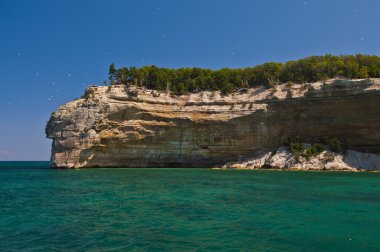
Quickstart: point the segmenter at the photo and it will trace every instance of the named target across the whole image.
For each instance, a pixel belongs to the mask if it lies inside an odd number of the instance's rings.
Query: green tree
[[[116,70],[115,66],[113,62],[109,67],[109,76],[110,84],[113,85],[115,84],[115,81],[117,81],[117,75],[116,77],[117,72],[117,68]]]
[[[153,89],[170,91],[182,93],[185,92],[196,92],[204,90],[215,91],[221,91],[224,93],[229,93],[236,89],[244,87],[250,87],[265,86],[269,88],[273,87],[279,83],[300,83],[320,81],[335,77],[358,78],[380,78],[380,57],[372,55],[353,55],[335,56],[328,54],[322,56],[313,56],[284,63],[270,62],[255,66],[241,69],[237,69],[223,68],[219,70],[202,69],[197,67],[193,68],[181,68],[177,69],[161,68],[154,66],[146,66],[139,68],[134,67],[117,69],[113,63],[109,68],[109,79],[111,85],[118,83],[142,86]]]
[[[117,77],[118,81],[118,83],[126,84],[128,83],[129,69],[125,67],[122,68],[117,71],[118,73]]]
[[[185,93],[186,89],[185,91],[185,87],[183,83],[178,83],[180,84],[176,85],[176,90],[177,94],[181,94]]]

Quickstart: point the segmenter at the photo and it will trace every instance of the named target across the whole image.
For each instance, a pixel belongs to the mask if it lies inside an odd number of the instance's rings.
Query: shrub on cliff
[[[336,138],[334,138],[329,141],[329,145],[330,149],[332,152],[341,153],[343,152],[343,146],[342,142],[338,139]]]
[[[324,145],[320,143],[316,143],[312,144],[309,148],[305,148],[304,144],[301,142],[301,138],[299,137],[298,136],[294,142],[292,142],[288,143],[289,148],[292,153],[297,159],[300,157],[304,157],[307,159],[311,158],[311,157],[319,154],[325,150],[325,146]]]
[[[292,153],[295,157],[301,156],[303,154],[304,150],[304,145],[303,143],[296,141],[298,142],[291,142],[289,146],[290,149]]]
[[[305,148],[304,143],[303,145],[301,137],[297,137],[293,140],[289,139],[288,138],[284,144],[287,146],[295,157],[296,158],[303,157],[307,159],[311,158],[313,156],[317,155],[321,153],[327,148],[332,152],[339,153],[343,153],[345,148],[344,147],[344,143],[343,145],[342,141],[337,138],[333,138],[329,140],[322,140],[322,142],[318,141],[318,142],[312,144],[309,148]]]
[[[323,144],[319,143],[314,143],[311,147],[305,150],[304,155],[307,159],[308,159],[313,156],[315,156],[319,154],[324,151],[325,147]]]

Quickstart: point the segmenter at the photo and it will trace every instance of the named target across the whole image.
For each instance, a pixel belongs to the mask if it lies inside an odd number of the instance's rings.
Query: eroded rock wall
[[[316,138],[329,137],[337,137],[345,141],[350,149],[367,152],[380,153],[380,80],[331,80],[324,83],[318,83],[288,86],[281,85],[271,90],[261,88],[240,90],[224,97],[218,92],[204,92],[180,96],[175,96],[167,93],[120,85],[109,87],[89,87],[83,98],[63,105],[51,117],[46,128],[47,137],[53,139],[52,148],[52,166],[72,168],[87,167],[211,167],[235,160],[242,156],[253,156],[260,152],[267,151],[282,145],[286,139],[301,136],[307,141],[313,142]]]

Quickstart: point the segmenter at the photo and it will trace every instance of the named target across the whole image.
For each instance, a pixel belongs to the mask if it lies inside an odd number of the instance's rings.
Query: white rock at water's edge
[[[363,153],[355,151],[350,150],[346,152],[346,153],[343,161],[348,165],[359,169],[374,170],[380,170],[380,155],[376,154],[367,153]]]
[[[291,152],[288,147],[283,146],[278,148],[275,154],[268,152],[251,159],[247,158],[239,162],[231,162],[221,167],[223,168],[242,169],[258,169],[262,168],[285,169],[316,170],[346,170],[351,171],[366,170],[373,171],[380,170],[380,155],[376,154],[365,153],[349,150],[344,154],[340,154],[329,151],[325,151],[308,159],[302,157],[296,158]]]

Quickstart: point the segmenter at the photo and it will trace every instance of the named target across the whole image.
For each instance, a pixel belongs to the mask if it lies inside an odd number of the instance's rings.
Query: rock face
[[[349,150],[344,153],[335,153],[328,150],[325,150],[318,154],[308,158],[301,156],[297,157],[293,155],[288,147],[282,146],[274,152],[267,152],[252,158],[244,158],[234,162],[230,162],[220,167],[224,169],[286,169],[309,170],[340,170],[357,171],[361,170],[372,171],[380,171],[380,154],[375,154],[365,153]]]
[[[270,90],[262,88],[240,90],[224,97],[218,92],[202,92],[188,95],[176,96],[168,93],[121,85],[106,87],[89,87],[83,98],[67,103],[53,113],[46,127],[47,137],[53,139],[51,161],[53,167],[71,168],[92,167],[211,167],[224,164],[242,157],[251,157],[280,146],[289,138],[302,136],[305,142],[312,142],[317,138],[336,137],[344,141],[348,148],[357,151],[380,154],[380,79],[368,80],[330,80],[325,83],[299,84],[290,86],[280,85]]]

